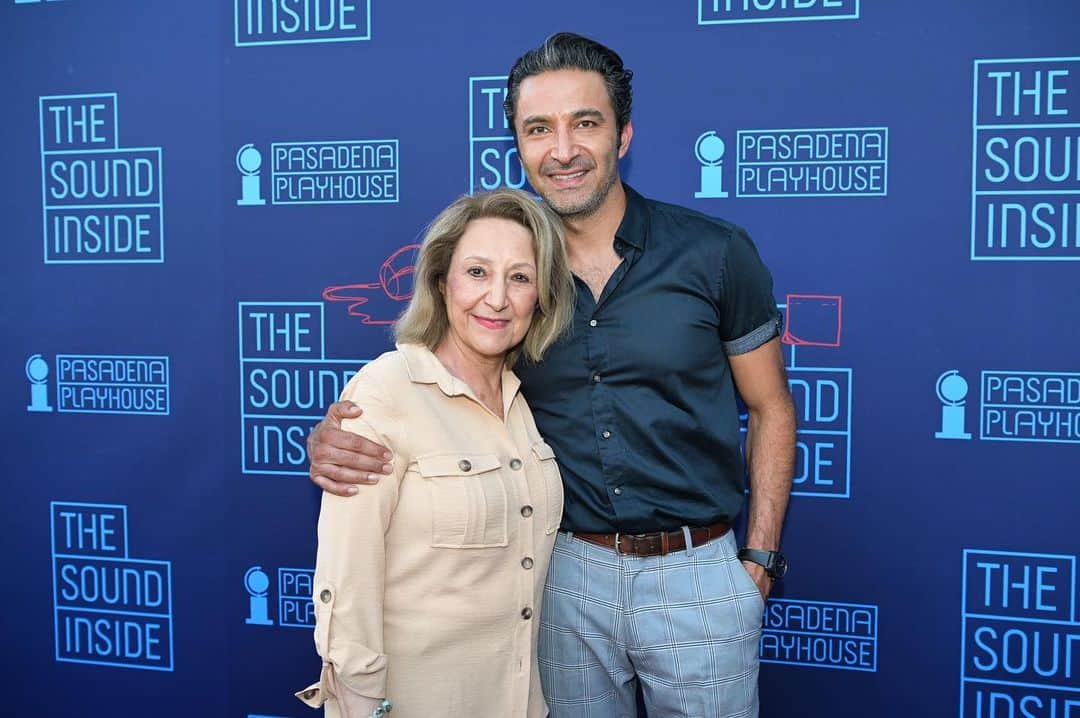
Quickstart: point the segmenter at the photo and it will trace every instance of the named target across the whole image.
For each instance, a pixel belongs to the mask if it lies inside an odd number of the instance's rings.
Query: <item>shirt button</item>
[[[325,589],[320,592],[320,600],[324,603],[328,603],[331,599],[332,595],[330,590]]]
[[[534,564],[533,558],[529,557],[524,557],[521,562],[522,567],[527,570],[532,568]]]
[[[520,510],[521,515],[524,517],[530,517],[533,513],[533,508],[529,505],[524,505]]]
[[[459,469],[464,472],[467,472],[471,471],[472,466],[470,461],[463,459],[458,462]]]
[[[514,470],[519,470],[523,464],[520,459],[515,458],[510,461],[510,468]]]
[[[613,493],[617,496],[621,496],[622,492],[622,491],[621,487],[616,487],[613,489]]]
[[[598,323],[597,320],[593,319],[589,321],[589,326],[592,327],[596,327]]]
[[[601,377],[599,374],[595,374],[594,376],[593,374],[592,380],[595,384],[601,382]]]
[[[605,430],[601,433],[602,438],[607,439],[611,438],[611,433],[612,432]]]
[[[533,612],[531,608],[526,607],[521,611],[521,615],[523,619],[528,620],[532,618]]]

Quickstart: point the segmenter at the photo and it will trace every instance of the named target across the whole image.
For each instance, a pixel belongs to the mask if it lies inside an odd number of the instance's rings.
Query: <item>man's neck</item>
[[[593,213],[585,217],[577,218],[564,218],[564,223],[567,233],[567,248],[570,255],[588,255],[604,249],[610,250],[613,245],[614,236],[625,214],[627,203],[626,193],[621,181],[616,181],[601,206]]]

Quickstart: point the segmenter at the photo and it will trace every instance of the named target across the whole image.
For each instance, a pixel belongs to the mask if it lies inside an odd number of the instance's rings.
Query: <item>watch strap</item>
[[[737,556],[739,560],[748,561],[760,565],[765,569],[766,573],[771,579],[775,580],[783,576],[786,571],[786,561],[780,552],[761,549],[749,548],[744,548],[738,549]]]

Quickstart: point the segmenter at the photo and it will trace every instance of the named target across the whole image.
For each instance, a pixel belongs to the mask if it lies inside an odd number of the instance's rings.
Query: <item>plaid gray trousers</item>
[[[544,693],[553,718],[634,718],[637,714],[635,697],[639,686],[650,718],[748,718],[758,716],[758,661],[763,602],[759,592],[737,557],[735,537],[730,531],[722,537],[684,551],[651,557],[617,555],[614,550],[585,542],[561,532],[557,538],[547,578],[539,639],[539,665]]]

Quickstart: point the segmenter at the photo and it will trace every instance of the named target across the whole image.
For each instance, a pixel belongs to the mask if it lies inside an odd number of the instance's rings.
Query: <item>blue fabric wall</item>
[[[1076,514],[1080,501],[1080,92],[1080,6],[1074,1],[697,0],[530,4],[365,0],[3,1],[2,232],[4,239],[1,378],[6,490],[2,510],[8,568],[2,615],[10,716],[306,716],[290,693],[317,676],[308,597],[319,495],[306,478],[303,438],[352,371],[390,346],[388,327],[409,292],[414,244],[426,223],[457,194],[522,179],[499,109],[505,73],[518,55],[557,29],[582,31],[617,49],[635,72],[634,142],[622,172],[644,194],[726,218],[749,229],[771,270],[788,320],[785,351],[800,416],[799,472],[783,545],[793,567],[768,604],[762,646],[763,716],[1080,717],[1080,638]]]

